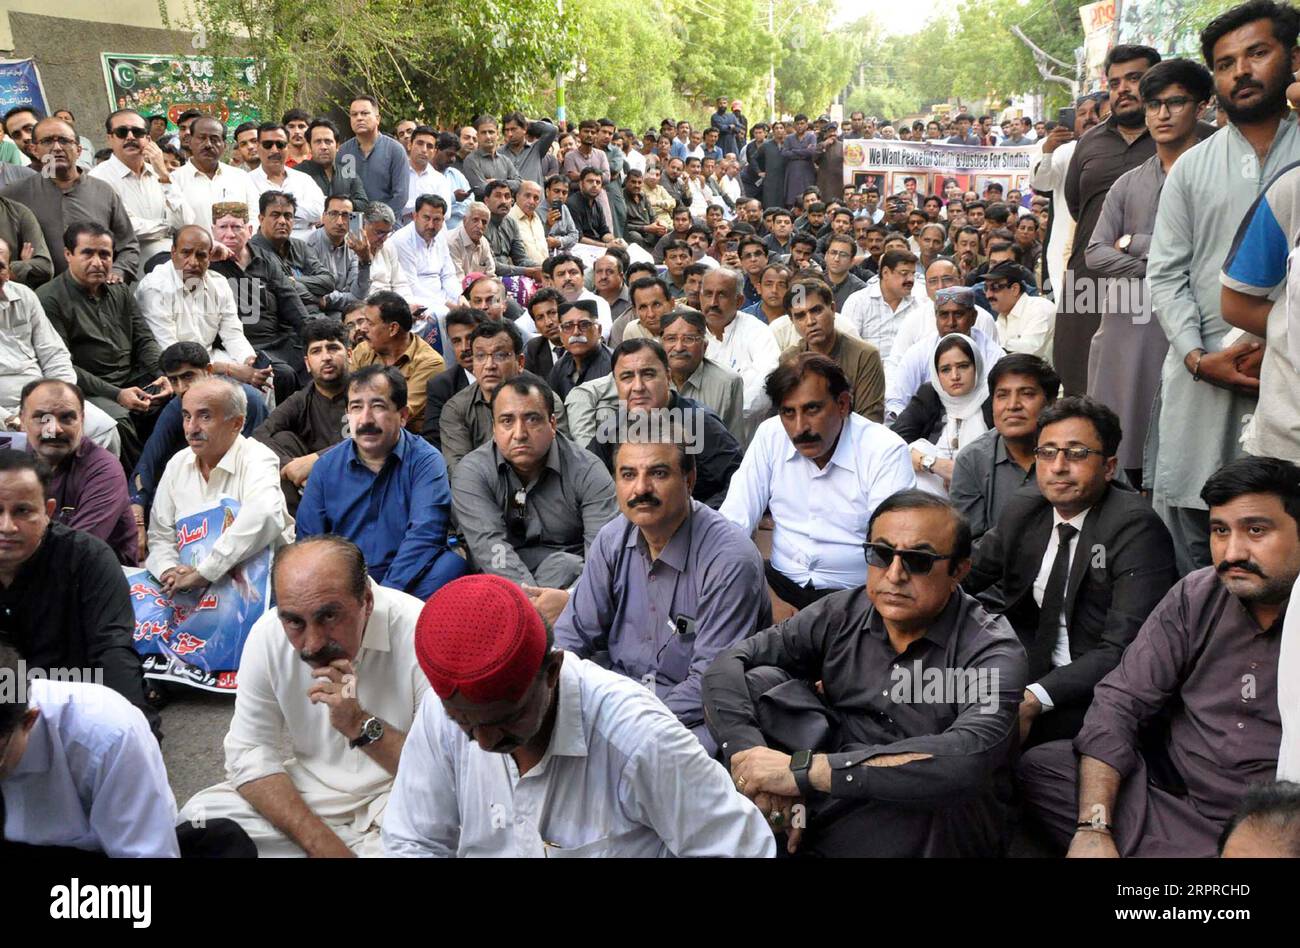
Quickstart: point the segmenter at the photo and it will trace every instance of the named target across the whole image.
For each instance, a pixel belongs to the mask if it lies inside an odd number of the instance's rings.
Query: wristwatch
[[[1116,246],[1119,251],[1126,251],[1130,245],[1133,237],[1133,234],[1125,234],[1117,241]]]
[[[931,455],[925,455],[922,460],[922,469],[927,473],[933,473],[934,466],[938,459],[937,456]]]
[[[377,717],[371,715],[363,724],[359,736],[349,742],[349,747],[355,749],[363,748],[381,739],[385,732],[384,723]]]
[[[809,773],[812,760],[813,752],[809,750],[795,752],[791,759],[790,768],[800,793],[806,797],[814,790],[810,780]]]

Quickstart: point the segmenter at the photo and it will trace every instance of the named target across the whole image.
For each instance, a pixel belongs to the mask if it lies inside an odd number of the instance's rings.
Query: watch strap
[[[349,742],[349,747],[353,749],[360,749],[373,743],[381,737],[383,732],[382,724],[380,724],[379,730],[380,732],[379,737],[372,737],[370,733],[373,724],[379,723],[378,718],[372,716],[363,723],[360,734]]]
[[[812,759],[812,750],[797,751],[792,757],[790,767],[800,794],[806,797],[812,793],[813,789],[809,775]]]

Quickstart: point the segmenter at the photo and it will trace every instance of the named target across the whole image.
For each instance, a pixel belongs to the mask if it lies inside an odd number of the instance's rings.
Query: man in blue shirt
[[[377,101],[369,95],[360,95],[351,100],[349,111],[350,123],[355,137],[340,145],[334,161],[336,172],[345,178],[360,177],[368,200],[385,202],[400,221],[407,201],[410,174],[406,150],[398,141],[380,132],[380,115]]]
[[[323,454],[310,473],[297,514],[298,539],[326,533],[344,536],[362,549],[371,577],[380,584],[424,599],[466,571],[466,562],[447,547],[447,534],[451,497],[446,467],[441,454],[418,435],[404,429],[409,414],[406,382],[397,370],[375,363],[353,373],[348,384],[347,415],[352,435]]]

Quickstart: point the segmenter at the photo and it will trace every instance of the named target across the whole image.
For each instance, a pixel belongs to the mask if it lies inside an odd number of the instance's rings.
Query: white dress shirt
[[[205,274],[202,283],[187,287],[182,272],[170,262],[165,262],[143,277],[136,286],[134,297],[161,350],[179,341],[192,341],[203,345],[217,362],[217,351],[223,351],[233,362],[242,363],[256,354],[244,335],[233,293],[226,278],[209,269]],[[219,333],[223,350],[213,349]]]
[[[445,175],[436,170],[432,163],[427,164],[424,172],[418,172],[408,164],[409,176],[407,203],[403,211],[403,219],[405,220],[414,215],[415,202],[418,197],[425,195],[437,195],[447,202],[446,214],[450,214],[454,199],[452,189]]]
[[[997,322],[999,343],[1009,353],[1025,353],[1039,356],[1050,364],[1053,356],[1053,343],[1056,307],[1052,300],[1023,293],[1007,316],[998,315]]]
[[[932,303],[931,306],[912,309],[898,329],[893,342],[893,350],[889,359],[882,359],[887,375],[891,369],[899,364],[904,356],[917,341],[926,340],[932,345],[939,339],[934,308]],[[982,307],[976,306],[976,320],[973,328],[983,333],[990,339],[996,342],[998,335],[996,319],[991,313]],[[923,285],[923,281],[918,280],[916,285]],[[986,363],[989,368],[993,363]]]
[[[327,705],[310,703],[307,693],[317,680],[290,643],[274,608],[267,611],[251,629],[242,654],[234,713],[224,744],[227,783],[202,791],[186,804],[182,816],[201,807],[221,815],[234,812],[238,817],[242,799],[234,795],[240,786],[271,775],[286,774],[313,812],[346,836],[342,823],[359,833],[374,829],[383,816],[395,778],[366,753],[349,747],[349,740],[331,725]],[[369,582],[375,603],[355,659],[356,696],[363,709],[408,736],[428,684],[414,653],[414,628],[424,605],[418,598]],[[267,855],[268,838],[276,832],[259,817],[250,821],[260,854]],[[276,854],[301,853],[290,841],[280,836]],[[241,805],[252,815],[251,803]]]
[[[109,184],[118,195],[127,211],[128,217],[140,243],[140,259],[142,264],[158,253],[170,251],[174,235],[181,227],[195,223],[195,213],[174,181],[162,185],[153,166],[145,161],[139,176],[114,155],[90,171],[90,175]]]
[[[758,809],[735,789],[724,767],[709,757],[699,742],[648,688],[565,652],[558,684],[557,709],[549,745],[542,759],[522,776],[511,755],[485,752],[448,718],[436,694],[427,694],[405,744],[383,828],[384,852],[390,856],[436,857],[769,857],[775,854],[774,838]]]
[[[871,279],[864,288],[856,291],[847,298],[840,314],[855,326],[858,337],[876,346],[883,361],[888,361],[891,356],[895,338],[901,327],[915,311],[919,311],[922,322],[928,317],[932,325],[934,320],[933,305],[928,296],[920,297],[913,293],[907,295],[901,300],[897,309],[891,309],[882,294],[879,276]]]
[[[936,331],[931,338],[923,338],[913,343],[896,365],[886,367],[886,389],[885,404],[886,420],[901,413],[922,385],[930,381],[930,364],[938,339]],[[986,371],[1007,353],[996,342],[996,323],[990,336],[979,328],[973,328],[970,334],[980,351]],[[897,353],[897,339],[894,347]]]
[[[190,206],[193,213],[193,222],[211,231],[212,221],[212,204],[242,200],[248,206],[249,220],[255,227],[259,218],[259,191],[254,185],[249,173],[224,163],[219,163],[211,178],[200,172],[190,161],[170,173],[170,178]]]
[[[142,713],[118,693],[102,685],[33,678],[27,684],[29,705],[40,711],[15,770],[0,783],[5,803],[3,839],[38,846],[59,846],[101,852],[112,858],[179,858],[176,830],[176,807],[159,746]]]
[[[48,319],[36,294],[29,287],[12,280],[0,284],[0,406],[6,419],[17,413],[22,389],[28,382],[41,378],[56,378],[71,384],[77,384],[77,376],[66,344]]]
[[[294,235],[301,237],[316,227],[320,222],[324,211],[325,195],[311,177],[292,168],[285,168],[285,181],[278,184],[270,180],[264,167],[259,167],[248,174],[259,195],[271,190],[286,192],[292,195],[297,202],[295,212],[293,231]]]
[[[156,491],[148,527],[149,553],[145,565],[152,575],[160,578],[166,570],[181,564],[177,546],[176,525],[181,518],[216,508],[224,498],[237,502],[239,510],[203,560],[194,566],[208,582],[215,582],[244,560],[268,547],[276,548],[293,541],[293,524],[280,488],[279,459],[267,446],[238,434],[234,443],[205,479],[199,470],[197,458],[189,446],[176,453],[167,464]]]
[[[895,492],[917,486],[908,445],[887,428],[852,412],[846,419],[831,459],[823,469],[799,453],[777,416],[761,423],[732,480],[720,512],[749,535],[755,530],[765,510],[770,509],[774,523],[771,565],[801,587],[811,581],[816,588],[852,589],[865,583],[866,567],[864,549],[870,517],[880,503]]]
[[[1060,544],[1058,525],[1068,523],[1077,529],[1069,544],[1067,577],[1071,568],[1084,523],[1091,509],[1066,520],[1053,508],[1052,529],[1040,568],[1032,587],[1032,593],[1036,604],[1041,607],[1045,592]],[[1070,643],[1065,610],[1064,600],[1058,620],[1058,635],[1053,647],[1051,660],[1054,669],[1071,663]],[[1041,702],[1045,710],[1051,710],[1054,705],[1049,695],[1041,685],[1034,683],[1026,686]]]
[[[412,299],[412,290],[396,250],[390,238],[373,254],[369,272],[370,280],[369,292],[390,291],[398,294],[408,301]]]
[[[461,291],[454,264],[448,250],[446,229],[440,230],[431,241],[424,240],[415,229],[415,222],[410,222],[394,233],[387,241],[385,247],[393,247],[410,284],[411,292],[408,301],[425,305],[432,315],[442,316],[460,299]]]
[[[706,357],[740,374],[743,380],[744,396],[744,414],[748,433],[753,431],[767,415],[771,405],[764,388],[767,375],[778,366],[781,351],[770,327],[754,315],[738,311],[734,318],[726,327],[720,341],[710,329],[705,332],[707,342]]]

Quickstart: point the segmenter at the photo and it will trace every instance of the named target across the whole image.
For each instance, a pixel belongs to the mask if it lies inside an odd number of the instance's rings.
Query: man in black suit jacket
[[[1016,492],[977,550],[964,588],[1007,617],[1025,645],[1029,659],[1029,680],[1020,709],[1021,742],[1028,745],[1075,736],[1091,702],[1094,685],[1117,665],[1122,653],[1177,578],[1172,540],[1164,524],[1140,495],[1114,482],[1121,433],[1118,417],[1107,407],[1087,397],[1062,398],[1039,414],[1035,480]]]
[[[553,367],[565,351],[559,330],[558,308],[564,301],[564,297],[554,288],[548,287],[540,290],[529,300],[528,311],[534,322],[538,335],[525,344],[525,370],[544,379],[548,378]]]
[[[443,405],[455,394],[468,386],[473,378],[468,374],[472,367],[472,353],[470,338],[474,329],[489,318],[483,310],[469,307],[452,307],[446,315],[447,334],[449,349],[454,353],[456,361],[451,367],[430,378],[427,384],[427,400],[422,435],[434,446],[441,449],[440,417]]]

